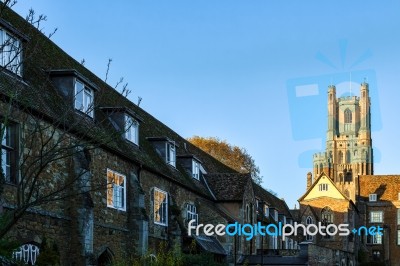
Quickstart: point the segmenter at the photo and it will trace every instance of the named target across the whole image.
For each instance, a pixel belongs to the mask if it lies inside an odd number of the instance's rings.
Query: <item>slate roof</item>
[[[204,175],[213,192],[216,197],[218,201],[242,201],[245,190],[248,183],[251,179],[250,174],[232,173],[220,173],[216,174],[210,174]]]
[[[273,207],[277,209],[279,214],[283,214],[284,215],[288,218],[292,218],[292,215],[289,208],[286,203],[283,199],[280,199],[271,193],[267,191],[259,185],[253,182],[253,186],[256,196],[261,195],[266,202],[268,202],[270,207]]]
[[[206,251],[214,254],[227,255],[227,253],[221,244],[216,237],[212,236],[200,235],[198,236],[194,235],[194,237],[196,241],[201,247],[203,249]]]
[[[21,93],[18,99],[20,105],[30,110],[44,119],[51,121],[62,116],[66,117],[66,126],[80,124],[72,132],[80,138],[87,139],[93,142],[100,142],[107,137],[113,139],[101,146],[123,158],[140,165],[144,168],[166,178],[194,192],[209,198],[213,198],[202,182],[195,181],[178,162],[176,169],[165,163],[164,159],[159,156],[152,144],[146,137],[166,137],[176,142],[178,147],[177,154],[192,154],[203,162],[203,166],[208,173],[235,173],[236,171],[223,164],[193,145],[154,117],[119,93],[66,53],[49,39],[12,10],[6,9],[2,15],[15,28],[29,40],[24,45],[23,79],[3,72],[0,75],[0,93],[4,95],[10,95],[12,87],[19,86]],[[95,109],[94,120],[82,118],[74,109],[72,103],[66,101],[50,80],[50,70],[69,70],[74,71],[85,78],[91,84],[97,88],[95,95],[95,105],[99,107]],[[101,107],[122,107],[130,110],[144,121],[140,124],[139,141],[139,147],[129,143],[122,138],[116,138],[111,123],[107,124],[107,114]]]

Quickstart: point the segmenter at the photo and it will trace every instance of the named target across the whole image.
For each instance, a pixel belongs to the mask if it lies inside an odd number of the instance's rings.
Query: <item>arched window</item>
[[[346,152],[346,163],[350,163],[351,161],[351,154],[349,150]]]
[[[329,224],[333,223],[333,214],[332,210],[328,207],[324,207],[321,212],[321,218],[323,219],[321,219],[324,224]]]
[[[338,156],[338,164],[342,164],[343,162],[343,152],[341,151],[339,151]]]
[[[344,112],[344,121],[345,119],[344,123],[352,123],[352,114],[351,110],[347,108]]]
[[[322,173],[323,169],[323,164],[321,163],[319,167],[320,167],[320,173]]]
[[[339,181],[342,182],[343,182],[343,175],[341,172],[339,175]]]
[[[358,156],[358,150],[354,150],[354,157]]]
[[[26,264],[33,265],[35,265],[37,258],[39,255],[40,251],[39,247],[34,244],[28,244],[30,243],[22,245],[18,248],[20,249],[15,250],[12,255],[13,259],[17,261],[22,261]]]

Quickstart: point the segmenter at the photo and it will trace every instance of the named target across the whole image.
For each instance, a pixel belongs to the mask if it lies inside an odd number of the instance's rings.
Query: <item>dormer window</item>
[[[199,180],[200,178],[200,163],[198,161],[194,160],[192,162],[192,177],[195,179]]]
[[[138,121],[134,119],[130,116],[129,115],[125,115],[125,138],[129,141],[137,145],[139,145],[139,125]]]
[[[0,27],[0,64],[1,66],[19,76],[21,76],[21,72],[22,66],[21,68],[22,56],[22,48],[21,41]]]
[[[377,200],[377,194],[369,194],[369,201],[372,202],[376,202]]]
[[[177,147],[176,142],[167,137],[147,137],[147,140],[151,141],[159,156],[169,165],[176,167],[176,149]],[[190,170],[191,166],[191,161],[189,161],[188,169]]]
[[[268,219],[269,215],[269,209],[268,205],[264,205],[264,213],[265,217],[267,217]]]
[[[92,89],[85,85],[80,81],[77,79],[75,79],[75,94],[74,101],[75,109],[76,109],[84,113],[93,118],[94,113],[93,110],[93,105],[94,93]]]
[[[176,148],[174,143],[172,142],[166,142],[166,162],[174,167],[176,167]]]

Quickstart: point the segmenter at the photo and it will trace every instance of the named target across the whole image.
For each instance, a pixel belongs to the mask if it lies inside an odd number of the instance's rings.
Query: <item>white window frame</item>
[[[11,136],[10,127],[0,123],[0,130],[4,130],[3,135],[1,141],[1,165],[2,169],[1,169],[4,175],[4,178],[6,182],[10,182],[11,178],[11,174],[12,168],[11,170],[12,164],[11,159],[11,155],[10,153],[14,150],[12,146],[11,140]]]
[[[268,205],[265,204],[264,207],[264,213],[265,217],[267,217],[268,219],[269,215],[269,209]]]
[[[92,118],[94,117],[94,106],[93,108],[94,100],[94,90],[85,85],[85,83],[75,78],[74,89],[74,105],[75,109],[86,114]],[[78,95],[80,95],[81,99],[78,99]],[[79,85],[82,88],[78,88]]]
[[[196,160],[193,159],[192,162],[192,177],[197,180],[200,180],[200,163]]]
[[[400,245],[400,229],[397,229],[397,245]]]
[[[9,183],[16,184],[19,180],[19,174],[17,170],[17,165],[18,147],[18,139],[17,132],[18,134],[18,129],[17,125],[9,123],[8,126],[0,122],[0,130],[4,130],[3,135],[1,141],[1,156],[0,160],[1,164],[1,170],[4,174],[4,182]]]
[[[12,257],[14,260],[24,262],[23,264],[35,265],[36,261],[39,256],[40,252],[40,248],[37,246],[33,244],[24,244],[17,249],[12,253]]]
[[[125,139],[137,145],[139,145],[139,122],[135,119],[132,117],[128,115],[125,115]]]
[[[160,189],[156,188],[154,188],[153,195],[153,207],[154,223],[163,226],[168,226],[168,193]],[[162,195],[165,195],[165,201],[159,202],[158,197],[156,196],[158,193]],[[160,209],[162,212],[158,221],[157,219],[157,213]]]
[[[374,234],[376,235],[371,235],[370,238],[370,242],[371,240],[370,244],[378,245],[382,244],[382,234]]]
[[[383,215],[383,211],[370,211],[370,223],[383,223],[384,219]]]
[[[107,207],[108,207],[123,211],[126,211],[126,176],[110,169],[107,169]],[[121,177],[124,180],[120,181]]]
[[[400,208],[398,208],[397,211],[397,225],[400,225]]]
[[[369,194],[369,202],[376,202],[377,200],[377,194],[373,193],[375,194]]]
[[[176,148],[175,143],[167,141],[166,144],[166,162],[171,165],[171,166],[176,167]]]
[[[188,223],[193,220],[195,220],[195,223],[191,225],[197,225],[198,223],[198,218],[197,207],[193,204],[188,203],[186,206],[186,218]]]
[[[22,70],[22,43],[20,39],[19,39],[2,28],[0,28],[0,64],[1,66],[19,76],[21,76]]]

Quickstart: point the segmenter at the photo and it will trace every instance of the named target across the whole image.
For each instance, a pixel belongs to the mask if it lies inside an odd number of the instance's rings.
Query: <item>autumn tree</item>
[[[212,156],[221,162],[241,173],[250,173],[254,181],[258,184],[262,183],[262,178],[260,175],[260,171],[254,160],[244,147],[242,148],[228,143],[224,140],[214,137],[207,137],[193,136],[187,140]]]

